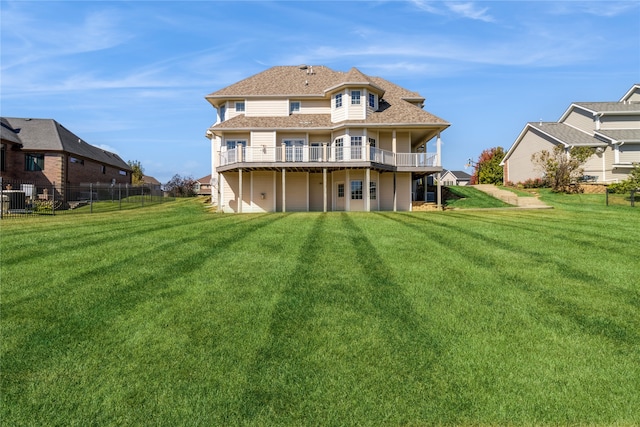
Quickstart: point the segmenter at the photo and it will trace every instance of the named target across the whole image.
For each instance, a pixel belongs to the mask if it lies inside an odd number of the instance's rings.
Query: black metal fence
[[[174,197],[168,195],[159,188],[155,188],[148,185],[89,183],[77,185],[64,185],[46,182],[42,183],[34,182],[11,180],[0,178],[0,219],[42,215],[53,215],[79,213],[92,213],[113,211],[143,207],[174,200]]]
[[[635,207],[638,198],[640,198],[640,190],[636,189],[624,192],[613,191],[607,188],[606,193],[606,206],[620,205],[624,205],[628,206]]]

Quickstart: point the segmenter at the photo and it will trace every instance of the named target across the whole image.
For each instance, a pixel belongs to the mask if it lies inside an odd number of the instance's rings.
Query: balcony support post
[[[397,173],[395,170],[393,173],[393,211],[396,212],[397,210],[397,188],[396,179]]]
[[[237,213],[242,213],[243,195],[243,173],[242,168],[239,168],[239,182],[238,199]]]
[[[323,212],[327,213],[327,168],[323,168]]]
[[[364,208],[366,212],[370,212],[370,168],[366,168],[365,171],[365,179],[363,191],[364,204]]]
[[[437,208],[440,209],[441,209],[442,205],[441,186],[441,174],[442,173],[438,172],[436,177],[437,179]]]
[[[282,167],[282,212],[286,212],[286,176],[285,178],[286,169]]]

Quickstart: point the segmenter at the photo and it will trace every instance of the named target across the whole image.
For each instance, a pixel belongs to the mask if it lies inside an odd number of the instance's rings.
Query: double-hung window
[[[361,180],[352,180],[351,183],[351,199],[354,200],[362,200],[363,198],[363,181]]]
[[[362,158],[362,137],[360,136],[352,136],[351,139],[351,159],[353,160],[357,160]]]
[[[300,101],[291,101],[289,110],[290,114],[297,113],[295,112],[300,112]]]
[[[44,154],[25,154],[25,171],[42,171],[44,168]]]
[[[368,103],[369,107],[374,108],[375,108],[375,95],[371,93],[369,93],[368,96]]]
[[[245,102],[243,101],[237,101],[239,102],[235,102],[235,108],[236,112],[245,112]]]
[[[358,105],[360,104],[360,100],[361,92],[358,90],[352,90],[351,93],[351,104],[354,105]]]
[[[342,107],[342,95],[343,94],[339,93],[335,95],[335,108],[339,108]]]
[[[335,155],[336,161],[340,161],[343,160],[343,138],[337,138],[335,141]]]
[[[369,190],[370,196],[370,200],[376,200],[377,196],[377,186],[375,181],[370,181],[370,186]]]

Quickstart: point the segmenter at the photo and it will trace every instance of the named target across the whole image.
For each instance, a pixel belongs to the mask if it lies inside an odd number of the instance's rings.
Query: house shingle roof
[[[18,134],[19,132],[18,130],[14,129],[6,119],[3,116],[0,120],[0,139],[11,142],[15,144],[22,144],[22,143]]]
[[[11,127],[15,129],[20,129],[20,139],[23,145],[23,150],[32,151],[55,151],[64,152],[88,159],[92,159],[96,161],[116,167],[127,171],[131,170],[128,164],[116,154],[102,149],[87,143],[53,119],[4,118]]]
[[[596,113],[604,113],[623,112],[636,113],[640,112],[640,104],[638,103],[607,102],[576,102],[573,104],[583,108]]]
[[[407,101],[425,100],[420,94],[406,89],[379,77],[370,77],[353,68],[347,73],[337,72],[323,66],[315,66],[304,69],[293,66],[277,66],[208,95],[208,100],[267,96],[284,97],[305,96],[326,98],[326,90],[346,84],[362,82],[385,92],[378,111],[368,115],[367,120],[348,120],[348,124],[379,125],[448,125],[448,122]],[[295,114],[290,116],[258,117],[248,117],[241,115],[217,124],[211,128],[228,130],[235,129],[306,129],[317,128],[330,129],[343,125],[347,122],[332,123],[330,114]]]
[[[591,147],[606,146],[607,144],[599,140],[592,135],[579,130],[573,127],[563,123],[549,122],[537,123],[539,122],[532,122],[527,125],[564,143],[569,146],[586,146]]]
[[[626,142],[636,142],[640,141],[640,129],[621,129],[619,130],[606,130],[596,131],[596,134],[605,136],[610,139],[615,141]]]

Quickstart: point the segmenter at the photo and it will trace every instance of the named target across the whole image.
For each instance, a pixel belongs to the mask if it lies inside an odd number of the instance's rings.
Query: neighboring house
[[[154,177],[143,175],[142,180],[142,181],[145,185],[149,186],[152,192],[160,192],[162,188],[162,184],[156,179]]]
[[[212,194],[212,183],[211,181],[212,175],[210,174],[197,180],[194,189],[197,195],[204,195],[208,196]]]
[[[442,185],[449,186],[462,186],[470,184],[471,176],[467,173],[463,171],[456,171],[444,170],[441,176]]]
[[[212,145],[213,192],[212,201],[224,212],[412,210],[412,201],[425,177],[441,173],[440,134],[450,123],[422,109],[425,98],[419,94],[405,89],[379,77],[368,76],[353,67],[349,72],[335,71],[323,66],[277,66],[210,94],[206,98],[217,111],[217,121],[206,131]],[[435,140],[433,152],[427,152],[427,142]],[[438,185],[438,202],[442,199]],[[426,198],[428,191],[422,191],[422,197]]]
[[[59,194],[58,199],[67,197],[65,188],[87,183],[131,183],[131,168],[118,155],[87,143],[53,119],[35,119],[2,117],[2,167],[1,174],[3,181],[9,182],[14,181],[42,185],[55,185]]]
[[[578,102],[571,104],[557,122],[533,122],[527,124],[506,154],[501,164],[504,168],[504,182],[518,183],[530,179],[542,177],[542,171],[537,169],[531,160],[532,155],[543,150],[550,151],[559,144],[568,150],[575,146],[585,146],[595,148],[595,153],[584,165],[585,179],[593,182],[604,183],[616,182],[627,178],[634,164],[640,162],[640,84],[636,84],[617,102]]]

